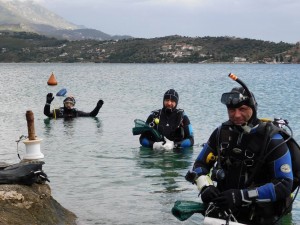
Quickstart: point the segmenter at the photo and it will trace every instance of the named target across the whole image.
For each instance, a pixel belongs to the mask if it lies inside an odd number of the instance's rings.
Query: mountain
[[[0,30],[17,31],[31,32],[50,37],[54,37],[58,39],[77,40],[93,39],[94,40],[110,40],[123,39],[132,38],[129,36],[112,36],[101,31],[96,30],[82,27],[83,26],[76,25],[67,21],[63,18],[48,10],[37,3],[33,1],[7,0],[0,0]]]

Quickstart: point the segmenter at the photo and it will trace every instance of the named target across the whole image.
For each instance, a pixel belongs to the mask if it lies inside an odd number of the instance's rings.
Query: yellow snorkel
[[[53,112],[53,118],[56,119],[56,111],[54,107]]]

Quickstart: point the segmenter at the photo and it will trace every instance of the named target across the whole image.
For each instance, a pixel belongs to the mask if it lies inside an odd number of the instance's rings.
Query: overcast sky
[[[300,0],[190,0],[36,0],[43,6],[72,23],[99,30],[110,35],[129,35],[135,37],[148,38],[161,37],[171,35],[179,35],[192,37],[215,36],[233,36],[243,38],[249,38],[267,41],[295,43],[300,41]]]

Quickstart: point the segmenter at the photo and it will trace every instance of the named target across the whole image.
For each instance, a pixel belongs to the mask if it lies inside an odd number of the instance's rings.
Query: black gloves
[[[102,99],[97,102],[97,107],[100,107],[101,108],[104,103],[104,101]]]
[[[20,184],[31,185],[34,183],[44,184],[46,181],[50,182],[50,181],[45,173],[41,170],[36,170],[38,171],[32,171],[24,176],[21,177],[16,181],[15,182]]]
[[[54,98],[52,93],[48,93],[46,99],[46,103],[51,104],[51,102],[52,102]]]
[[[214,199],[218,197],[220,193],[218,189],[216,189],[218,188],[212,185],[211,185],[209,186],[208,186],[204,188],[203,189],[200,194],[201,194],[201,198],[203,203],[208,203],[213,201],[214,203]]]
[[[190,182],[194,184],[196,179],[197,179],[198,176],[196,172],[192,171],[188,171],[186,175],[185,174],[185,179]]]
[[[223,209],[232,209],[240,207],[242,204],[242,197],[241,190],[237,189],[230,189],[219,194],[219,195],[217,198],[213,199],[213,202],[219,207]]]
[[[42,184],[46,182],[46,181],[50,182],[50,180],[48,178],[47,173],[46,175],[43,171],[39,170],[40,171],[35,171],[34,173],[36,177],[36,183],[38,183]]]

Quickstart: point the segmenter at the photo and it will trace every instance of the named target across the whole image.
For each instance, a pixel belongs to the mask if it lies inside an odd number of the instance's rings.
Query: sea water
[[[184,180],[185,173],[189,170],[200,151],[201,145],[207,141],[211,132],[227,118],[226,108],[220,103],[220,95],[239,85],[228,77],[228,73],[234,73],[246,83],[255,96],[258,103],[258,117],[263,118],[286,118],[293,129],[296,140],[300,141],[300,125],[299,114],[300,100],[299,83],[300,65],[221,64],[46,64],[0,64],[0,104],[1,162],[12,163],[19,162],[18,153],[22,159],[25,153],[25,144],[16,142],[23,135],[28,135],[25,113],[28,109],[34,112],[36,136],[41,139],[41,151],[45,156],[43,169],[49,177],[53,197],[62,205],[76,214],[81,225],[111,224],[118,225],[143,224],[200,224],[204,217],[195,214],[184,222],[179,221],[171,213],[175,200],[184,200],[199,201],[197,188]],[[151,111],[162,107],[163,94],[172,87],[180,94],[178,107],[184,109],[194,127],[195,147],[179,152],[156,152],[140,147],[138,136],[132,136],[133,119],[146,120]],[[93,110],[99,99],[104,99],[104,104],[96,118],[77,118],[71,121],[57,120],[49,120],[43,113],[47,93],[51,92],[55,94],[62,88],[67,88],[67,95],[75,96],[77,109],[88,112]],[[298,197],[294,204],[292,215],[284,218],[281,224],[300,224],[299,202]],[[57,86],[48,86],[47,81],[53,71],[58,82]],[[64,97],[55,97],[51,109],[61,107]]]

